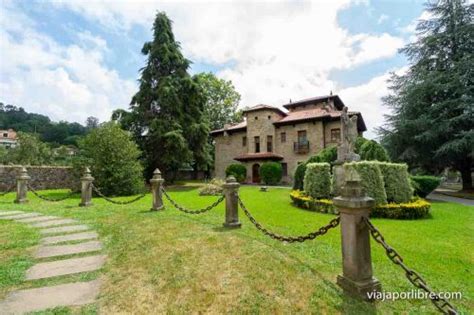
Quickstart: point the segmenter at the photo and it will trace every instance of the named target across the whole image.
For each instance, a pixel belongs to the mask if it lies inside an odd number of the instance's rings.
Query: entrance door
[[[252,167],[252,182],[255,183],[260,183],[260,178],[259,171],[260,165],[258,164],[254,164]]]

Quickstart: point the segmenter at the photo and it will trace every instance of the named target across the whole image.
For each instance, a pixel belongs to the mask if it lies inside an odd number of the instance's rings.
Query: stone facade
[[[289,111],[284,111],[276,107],[265,105],[260,105],[244,110],[244,121],[235,125],[212,131],[211,135],[215,138],[215,176],[219,178],[225,178],[225,170],[229,164],[241,162],[247,169],[247,176],[246,183],[259,182],[258,173],[259,166],[266,161],[276,161],[282,163],[284,174],[283,182],[290,183],[297,165],[305,161],[311,156],[315,155],[324,148],[338,145],[340,137],[340,115],[344,105],[337,95],[330,95],[282,105]],[[364,122],[360,113],[353,112],[349,115],[358,115],[358,130],[360,134],[366,130]]]
[[[74,177],[73,167],[59,166],[26,166],[28,174],[31,178],[29,184],[35,189],[59,189],[63,188],[72,189],[78,189],[80,184],[80,179]],[[7,189],[16,182],[16,178],[22,166],[16,165],[0,165],[0,191],[3,191]]]

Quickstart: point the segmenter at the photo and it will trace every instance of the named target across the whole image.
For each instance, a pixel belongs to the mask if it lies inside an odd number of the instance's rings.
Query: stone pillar
[[[160,171],[157,167],[153,173],[153,176],[150,182],[152,190],[152,208],[149,210],[154,211],[163,210],[164,208],[162,197],[162,192],[161,188],[164,181]]]
[[[83,176],[81,179],[81,201],[79,205],[79,206],[84,207],[91,206],[92,204],[92,183],[94,179],[91,175],[91,170],[87,167],[86,166],[85,171]]]
[[[359,175],[354,169],[344,169],[345,183],[341,191],[342,195],[333,199],[334,204],[339,210],[341,219],[340,224],[341,228],[343,268],[343,274],[337,277],[337,283],[345,292],[369,301],[367,293],[381,290],[381,285],[379,281],[373,277],[371,257],[369,230],[363,218],[368,218],[370,210],[374,205],[374,200],[363,193]]]
[[[223,185],[226,205],[225,212],[225,221],[223,226],[227,228],[240,228],[241,224],[238,217],[238,192],[240,185],[236,180],[234,176],[230,176],[226,179],[226,183]]]
[[[27,197],[28,187],[28,182],[31,178],[27,173],[26,167],[22,167],[19,174],[16,178],[17,182],[17,193],[16,198],[14,202],[22,204],[23,203],[27,203],[28,201]]]

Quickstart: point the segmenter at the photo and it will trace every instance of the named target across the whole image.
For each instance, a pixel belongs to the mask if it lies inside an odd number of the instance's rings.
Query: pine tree
[[[391,79],[391,94],[383,100],[392,110],[392,114],[387,116],[388,124],[380,129],[383,141],[393,159],[405,161],[414,166],[436,172],[450,166],[461,172],[464,190],[472,190],[472,180],[471,176],[474,145],[474,28],[473,22],[474,5],[468,5],[464,0],[442,0],[433,4],[428,3],[427,8],[432,18],[420,22],[417,27],[418,40],[406,46],[402,51],[409,58],[410,66],[406,74],[398,76],[394,74]]]
[[[198,84],[187,72],[190,62],[182,55],[180,45],[175,39],[172,31],[171,22],[165,13],[157,13],[153,28],[153,40],[145,43],[141,52],[148,57],[146,65],[141,71],[139,91],[133,96],[131,104],[132,108],[131,116],[128,118],[130,127],[133,131],[144,153],[147,164],[147,174],[157,167],[164,172],[165,178],[172,181],[180,167],[191,164],[199,168],[205,168],[208,164],[210,159],[207,141],[209,130],[208,123],[203,117],[205,99]]]

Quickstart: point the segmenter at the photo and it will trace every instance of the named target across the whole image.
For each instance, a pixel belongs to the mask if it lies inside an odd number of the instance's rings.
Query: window
[[[242,145],[244,148],[247,144],[247,137],[245,136],[243,137],[242,138]]]
[[[341,133],[340,128],[334,128],[336,129],[331,129],[331,142],[339,142],[341,138]]]
[[[288,176],[288,167],[287,163],[281,163],[282,167],[282,176],[284,177]]]
[[[283,132],[281,134],[281,143],[285,143],[286,141],[286,134],[287,133]]]
[[[306,130],[300,130],[302,131],[298,131],[298,143],[301,144],[307,143],[307,135]]]
[[[3,133],[3,137],[6,138],[8,137],[8,133]]]
[[[255,120],[258,120],[258,116],[255,116]]]
[[[255,153],[259,153],[260,151],[260,139],[257,135],[255,138],[254,136],[255,148]]]
[[[273,138],[270,134],[268,137],[267,135],[267,152],[272,152],[273,150],[272,146]]]
[[[268,119],[271,120],[271,116],[269,114]]]

